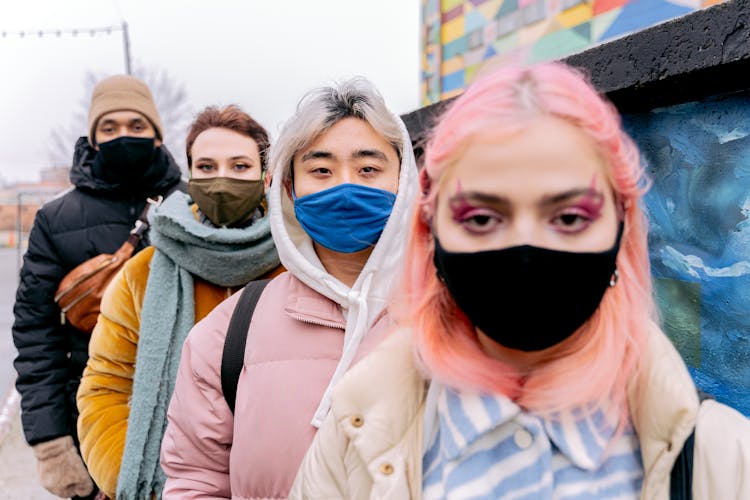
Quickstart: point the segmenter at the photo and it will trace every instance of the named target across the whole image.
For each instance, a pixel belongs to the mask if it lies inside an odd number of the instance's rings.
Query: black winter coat
[[[139,188],[126,188],[101,180],[92,170],[96,153],[84,137],[78,140],[70,176],[74,188],[43,205],[36,214],[22,268],[14,309],[13,339],[18,352],[14,364],[18,374],[16,386],[21,395],[22,421],[26,439],[30,445],[71,434],[77,444],[76,422],[77,418],[76,393],[82,372],[87,362],[89,336],[66,324],[61,324],[61,313],[53,298],[61,279],[80,263],[101,253],[114,253],[124,242],[145,205],[147,196],[164,195],[180,187],[180,169],[164,146],[160,147]],[[145,238],[135,251],[145,248],[149,242]]]

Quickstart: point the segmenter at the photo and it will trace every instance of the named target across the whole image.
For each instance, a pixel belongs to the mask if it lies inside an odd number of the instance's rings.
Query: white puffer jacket
[[[420,499],[422,478],[422,425],[427,382],[415,366],[408,330],[397,331],[366,359],[349,372],[333,392],[331,413],[319,431],[303,462],[290,495],[291,499]],[[736,411],[711,399],[699,404],[694,385],[681,358],[666,336],[654,324],[641,363],[641,368],[629,387],[629,400],[632,420],[640,440],[645,477],[640,498],[668,500],[672,467],[686,440],[695,428],[693,476],[693,497],[697,500],[750,499],[750,421]]]

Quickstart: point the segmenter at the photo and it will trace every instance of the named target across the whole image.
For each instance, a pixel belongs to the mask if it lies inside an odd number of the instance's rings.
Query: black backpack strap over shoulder
[[[693,465],[695,430],[694,430],[687,439],[680,453],[677,457],[672,469],[670,479],[670,500],[692,500],[692,487]],[[714,399],[712,396],[698,389],[698,396],[701,403],[706,400]]]
[[[233,414],[234,413],[238,381],[243,365],[248,331],[254,311],[264,289],[270,280],[266,279],[253,281],[247,284],[243,289],[231,317],[225,340],[221,363],[221,383],[223,395]]]
[[[693,431],[687,439],[672,468],[670,480],[670,500],[692,500],[692,483],[694,438],[695,432]]]

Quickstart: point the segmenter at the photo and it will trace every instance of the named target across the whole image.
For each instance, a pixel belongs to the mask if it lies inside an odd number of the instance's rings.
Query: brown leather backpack
[[[68,273],[62,280],[56,292],[54,299],[61,311],[60,320],[62,324],[68,323],[84,333],[91,334],[97,321],[100,310],[100,303],[107,286],[117,272],[133,254],[136,247],[149,227],[146,217],[149,207],[153,204],[157,205],[162,201],[160,196],[157,200],[148,199],[145,207],[135,224],[128,238],[114,254],[100,254],[82,263]]]

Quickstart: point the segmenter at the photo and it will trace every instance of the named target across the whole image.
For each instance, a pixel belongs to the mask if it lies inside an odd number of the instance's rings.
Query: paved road
[[[12,365],[12,361],[16,354],[15,348],[12,342],[11,329],[13,318],[12,311],[18,279],[17,274],[17,258],[15,249],[0,248],[0,398],[4,398],[15,379],[15,372]]]
[[[48,500],[59,499],[45,490],[39,485],[36,474],[34,457],[32,451],[26,444],[22,436],[20,425],[20,419],[17,412],[11,421],[11,425],[5,436],[0,436],[0,500]]]
[[[12,311],[18,279],[17,274],[17,255],[15,249],[0,248],[0,500],[48,500],[58,498],[46,492],[38,483],[35,468],[35,461],[31,450],[26,444],[22,436],[17,399],[13,400],[14,404],[7,408],[3,408],[15,381],[15,371],[12,364],[16,351],[12,341],[11,330],[13,319]]]

